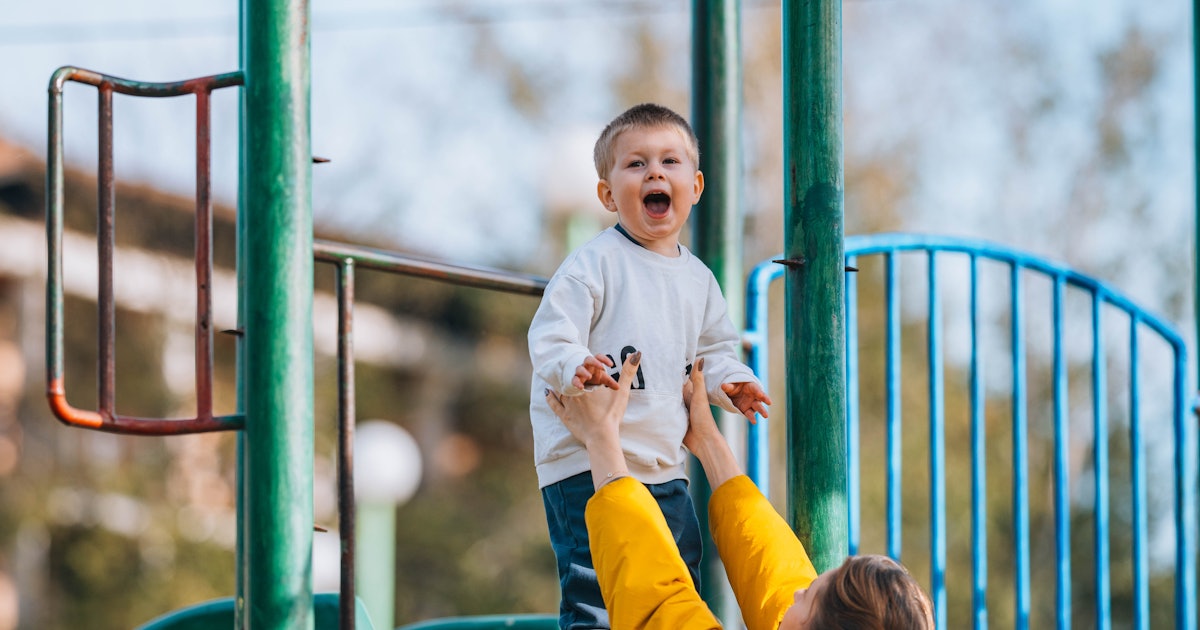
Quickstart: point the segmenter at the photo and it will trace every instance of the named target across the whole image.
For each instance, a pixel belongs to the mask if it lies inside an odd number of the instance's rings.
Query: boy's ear
[[[604,179],[599,179],[597,186],[597,194],[598,198],[607,210],[611,212],[616,212],[617,210],[611,185]]]
[[[704,177],[701,171],[697,170],[695,175],[694,188],[694,196],[693,205],[699,202],[704,188]]]

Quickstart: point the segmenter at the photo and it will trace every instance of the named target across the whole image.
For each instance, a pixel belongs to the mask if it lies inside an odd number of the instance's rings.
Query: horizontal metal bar
[[[115,92],[128,95],[144,97],[172,97],[211,91],[244,84],[242,71],[237,71],[174,82],[159,83],[136,81],[71,66],[64,66],[57,69],[52,76],[49,89],[52,94],[60,94],[67,82],[75,82],[99,87],[108,86]]]
[[[1064,265],[1039,258],[1031,254],[983,240],[921,234],[884,233],[880,234],[850,236],[845,238],[845,256],[860,256],[890,252],[915,251],[943,251],[967,254],[976,254],[979,258],[995,260],[1054,277],[1060,277],[1069,285],[1081,288],[1101,295],[1106,302],[1132,315],[1136,313],[1141,323],[1153,329],[1177,350],[1185,350],[1184,340],[1170,323],[1144,310],[1111,285],[1083,274]]]
[[[548,282],[546,278],[486,267],[453,264],[415,257],[385,250],[316,239],[314,243],[314,257],[318,261],[340,265],[351,259],[358,268],[372,269],[404,275],[431,279],[458,285],[541,297]]]
[[[245,419],[243,414],[177,419],[143,418],[113,414],[103,411],[80,410],[67,403],[62,381],[50,382],[47,393],[50,408],[56,417],[66,425],[112,433],[162,436],[223,431],[240,430],[244,428]]]

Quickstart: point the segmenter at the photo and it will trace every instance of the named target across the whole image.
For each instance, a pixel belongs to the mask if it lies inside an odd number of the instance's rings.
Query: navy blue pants
[[[542,491],[551,542],[556,558],[561,591],[559,627],[563,630],[610,629],[608,613],[605,609],[591,557],[584,510],[594,491],[590,472],[585,472],[545,487]],[[702,554],[702,540],[694,506],[684,479],[646,486],[659,505],[698,590],[700,586],[699,566]]]

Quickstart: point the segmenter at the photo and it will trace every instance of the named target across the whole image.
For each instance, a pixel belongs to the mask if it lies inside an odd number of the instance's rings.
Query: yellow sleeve
[[[658,505],[642,483],[629,476],[605,484],[589,501],[585,513],[593,562],[613,630],[713,630],[722,627],[699,595]]]
[[[818,575],[804,548],[788,525],[748,477],[743,475],[729,480],[714,491],[709,502],[710,528],[748,630],[776,630],[786,611],[793,604],[795,590],[808,587]]]

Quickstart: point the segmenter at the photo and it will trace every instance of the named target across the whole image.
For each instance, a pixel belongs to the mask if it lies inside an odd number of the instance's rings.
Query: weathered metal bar
[[[115,241],[115,195],[113,149],[112,88],[107,84],[101,84],[98,88],[98,153],[98,208],[97,229],[98,269],[98,388],[97,407],[103,416],[110,417],[115,413],[115,303],[113,277]]]
[[[242,153],[253,167],[243,171],[246,219],[238,238],[254,245],[245,248],[244,372],[247,459],[245,468],[247,549],[246,624],[256,630],[311,630],[314,624],[311,560],[313,529],[313,252],[311,194],[310,70],[309,5],[305,0],[249,0],[243,4],[242,20],[248,27],[242,42],[244,69]]]
[[[72,66],[63,66],[55,72],[51,81],[51,91],[60,93],[66,82],[75,82],[100,88],[104,86],[116,93],[142,97],[171,97],[197,93],[199,91],[211,91],[227,87],[242,85],[243,73],[239,71],[201,77],[181,81],[160,83],[136,81]]]
[[[784,100],[784,251],[787,259],[804,263],[789,265],[786,274],[786,309],[789,502],[789,521],[810,552],[819,572],[840,565],[847,552],[846,464],[845,453],[844,323],[843,194],[841,77],[841,0],[785,0],[782,5]]]
[[[211,417],[213,408],[212,393],[213,369],[212,290],[212,229],[211,170],[211,126],[210,91],[200,89],[196,94],[196,200],[194,248],[196,280],[195,367],[195,382],[198,417]]]
[[[537,276],[517,273],[486,267],[445,263],[378,249],[316,239],[313,248],[316,260],[338,264],[344,260],[352,260],[357,268],[378,270],[409,276],[427,278],[458,285],[535,296],[541,296],[549,279]]]
[[[135,82],[74,67],[62,67],[51,76],[50,87],[47,180],[47,397],[51,410],[59,420],[68,425],[122,434],[165,435],[241,429],[244,419],[242,415],[213,416],[211,400],[211,301],[207,295],[211,292],[210,246],[197,260],[198,299],[197,344],[197,416],[186,419],[135,418],[115,413],[115,300],[113,294],[113,261],[115,250],[115,180],[113,174],[112,93],[160,97],[195,94],[199,103],[198,116],[207,111],[210,90],[241,84],[242,73],[230,73],[165,84]],[[63,93],[66,82],[78,82],[97,87],[100,99],[99,114],[98,248],[99,256],[98,301],[98,402],[96,411],[76,409],[67,402],[64,378],[62,253],[64,192],[63,161]],[[209,208],[208,155],[207,124],[198,124],[198,208],[197,220],[211,225],[211,209],[206,218],[200,216],[199,204]],[[212,238],[197,232],[197,250]],[[201,350],[200,336],[207,335],[208,352]]]
[[[351,630],[355,628],[355,586],[356,506],[354,487],[354,440],[356,421],[355,371],[353,345],[354,277],[355,261],[347,257],[335,268],[337,291],[338,313],[338,457],[337,471],[339,530],[341,547],[339,617],[340,629]]]
[[[86,426],[102,424],[98,413],[88,412],[89,416],[81,418],[78,412],[66,404],[63,377],[64,354],[63,349],[63,291],[62,250],[63,230],[62,212],[64,201],[63,115],[63,97],[61,85],[56,85],[57,72],[50,83],[48,114],[46,187],[47,201],[46,215],[47,233],[47,279],[46,302],[47,323],[46,342],[47,396],[54,414],[68,424],[77,422]]]

